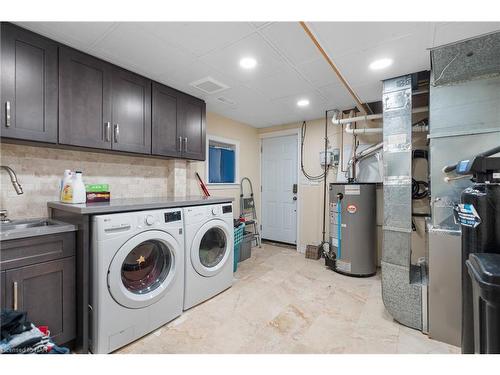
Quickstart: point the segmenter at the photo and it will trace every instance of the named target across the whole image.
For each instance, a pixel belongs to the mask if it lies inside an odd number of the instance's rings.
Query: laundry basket
[[[238,263],[240,256],[240,246],[243,239],[245,224],[241,223],[238,227],[234,228],[234,255],[233,272],[236,272]]]

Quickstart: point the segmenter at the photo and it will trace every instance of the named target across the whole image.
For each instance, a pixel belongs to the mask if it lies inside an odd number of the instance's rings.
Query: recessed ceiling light
[[[301,99],[297,101],[297,106],[301,107],[305,107],[309,105],[310,103],[308,99]]]
[[[239,62],[240,66],[244,69],[248,69],[247,70],[255,68],[257,66],[257,62],[255,58],[249,57],[243,57]]]
[[[375,70],[379,70],[384,69],[392,65],[393,61],[392,59],[388,58],[381,58],[383,59],[376,60],[372,62],[369,66],[370,69]]]

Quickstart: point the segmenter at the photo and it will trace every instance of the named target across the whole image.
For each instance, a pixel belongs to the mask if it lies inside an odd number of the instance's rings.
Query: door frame
[[[300,172],[301,159],[300,161],[301,154],[300,156],[301,135],[300,128],[294,128],[283,130],[273,131],[259,134],[260,142],[259,164],[260,166],[260,191],[261,195],[259,205],[259,211],[263,220],[262,201],[262,185],[263,181],[262,164],[263,144],[263,140],[267,138],[275,138],[293,135],[297,136],[297,204],[297,208],[296,215],[297,213],[296,228],[296,251],[300,253],[305,253],[305,247],[301,249],[300,242],[301,238],[299,229],[301,226],[301,200]],[[260,224],[261,226],[263,224],[261,219]],[[260,233],[262,233],[262,229],[261,227]]]

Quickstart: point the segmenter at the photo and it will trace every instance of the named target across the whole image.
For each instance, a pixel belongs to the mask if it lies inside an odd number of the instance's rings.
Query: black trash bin
[[[495,354],[500,354],[500,254],[488,253],[482,253],[478,254],[471,254],[466,262],[467,268],[472,281],[474,336],[474,349],[475,353]]]

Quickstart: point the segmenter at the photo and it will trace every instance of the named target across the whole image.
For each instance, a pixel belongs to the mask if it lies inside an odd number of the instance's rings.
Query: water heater
[[[370,276],[376,273],[376,183],[331,183],[329,187],[330,211],[330,244],[336,258],[325,257],[326,265],[337,272],[352,276]]]

